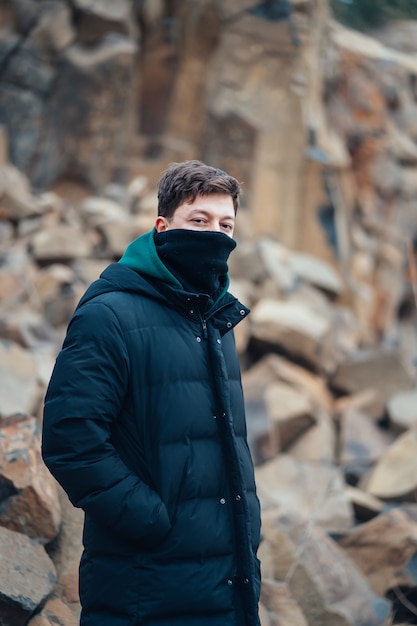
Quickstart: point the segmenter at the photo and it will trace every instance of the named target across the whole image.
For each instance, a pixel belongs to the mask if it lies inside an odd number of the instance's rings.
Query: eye
[[[226,224],[222,224],[222,228],[224,228],[226,230],[233,230],[233,225],[228,223],[224,223]]]

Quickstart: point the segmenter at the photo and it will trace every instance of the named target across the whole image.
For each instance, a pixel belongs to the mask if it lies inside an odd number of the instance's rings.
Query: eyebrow
[[[195,214],[201,214],[205,216],[210,217],[210,212],[204,209],[200,209],[196,208],[191,211],[190,216],[194,215]],[[227,219],[232,221],[235,222],[235,215],[225,215],[220,218],[221,219]]]

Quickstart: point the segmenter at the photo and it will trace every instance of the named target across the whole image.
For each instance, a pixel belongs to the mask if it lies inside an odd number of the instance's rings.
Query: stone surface
[[[0,416],[6,416],[17,413],[23,412],[29,414],[36,411],[38,396],[38,387],[36,377],[36,365],[32,355],[17,344],[13,342],[0,339]]]
[[[15,626],[24,626],[30,617],[42,604],[53,590],[57,579],[55,567],[42,546],[22,534],[0,527],[0,553],[2,557],[0,561],[0,613],[4,624]]]
[[[286,626],[290,624],[293,626],[308,626],[308,623],[303,613],[291,594],[286,583],[280,583],[273,580],[264,579],[262,585],[261,601],[267,610],[271,626]]]
[[[297,461],[288,454],[282,454],[274,459],[256,468],[256,476],[258,488],[258,494],[264,511],[275,510],[296,520],[305,522],[309,520],[316,525],[328,531],[337,532],[349,529],[353,522],[353,510],[344,490],[344,484],[342,475],[338,468],[318,463]]]
[[[75,626],[79,623],[76,617],[66,605],[58,598],[53,598],[47,600],[47,601],[39,614],[28,621],[27,626],[56,626],[57,624],[60,626]]]
[[[340,418],[339,462],[345,473],[351,477],[360,477],[365,471],[370,469],[387,451],[394,438],[392,433],[376,425],[372,417],[366,413],[351,409],[344,412]]]
[[[61,521],[61,510],[55,481],[42,461],[39,425],[34,417],[20,415],[0,420],[0,476],[4,485],[1,496],[0,525],[24,534],[43,543],[48,543],[57,536]]]
[[[389,602],[375,594],[360,571],[346,555],[340,547],[313,523],[298,525],[288,518],[275,518],[271,516],[264,524],[264,534],[274,555],[276,569],[275,578],[286,582],[292,595],[308,618],[308,624],[312,626],[388,626],[391,606]]]
[[[0,352],[0,396],[14,411],[29,411],[41,418],[41,399],[68,320],[82,292],[123,249],[127,241],[153,228],[157,208],[156,179],[170,161],[191,157],[206,159],[238,176],[244,191],[235,234],[239,244],[229,261],[233,292],[254,311],[235,331],[243,372],[250,447],[257,465],[264,520],[286,512],[293,522],[300,514],[308,523],[306,535],[314,545],[303,556],[304,536],[290,536],[292,528],[281,527],[280,548],[296,545],[296,564],[283,573],[281,561],[265,542],[260,552],[266,585],[261,608],[262,626],[298,623],[301,600],[308,626],[383,626],[387,605],[370,594],[367,584],[316,530],[316,526],[350,534],[351,525],[380,519],[383,536],[385,513],[392,500],[413,519],[415,460],[413,409],[417,347],[416,302],[415,206],[417,150],[416,59],[411,56],[328,20],[328,3],[294,0],[290,20],[275,13],[286,3],[185,1],[181,3],[82,0],[47,2],[5,2],[0,13],[0,134],[0,335],[14,353]],[[44,493],[27,479],[37,462],[37,437],[27,449],[27,464],[6,464],[9,475],[2,480],[2,521],[42,538],[56,530],[54,508],[45,514]],[[79,618],[77,565],[81,550],[82,513],[60,498],[64,518],[60,533],[49,547],[60,577],[52,593]],[[44,624],[68,618],[48,601],[38,616]],[[401,563],[397,572],[415,604],[415,585]],[[393,570],[381,564],[379,589],[392,587]],[[397,526],[401,556],[405,541],[414,541],[406,523]],[[412,32],[399,25],[405,41],[392,47],[412,50]],[[303,596],[293,606],[285,591],[294,584]],[[395,621],[408,621],[393,591]],[[272,301],[277,308],[261,322],[257,316]],[[287,447],[282,457],[270,415]],[[51,186],[55,192],[39,193],[39,188]],[[359,484],[360,489],[346,487],[345,481]],[[311,563],[299,562],[310,553]]]
[[[395,351],[377,348],[370,350],[361,350],[354,354],[339,365],[331,379],[331,383],[334,388],[345,393],[358,393],[370,389],[376,392],[375,401],[372,406],[368,406],[368,411],[376,417],[382,417],[388,399],[393,393],[412,389],[413,380],[410,370],[406,368],[401,356]]]
[[[416,581],[412,568],[408,567],[417,550],[417,523],[411,520],[407,514],[399,509],[392,509],[353,529],[338,542],[363,574],[376,594],[383,596],[391,589],[398,587],[402,588],[415,587]]]
[[[388,400],[387,405],[387,410],[391,426],[397,431],[401,432],[417,425],[417,391],[413,389],[407,392],[393,394]]]
[[[316,367],[326,365],[330,359],[330,322],[328,318],[318,313],[307,304],[289,301],[282,301],[264,298],[253,308],[251,317],[253,338],[275,348],[279,348],[289,354],[295,359],[299,359]]]
[[[265,398],[266,410],[274,432],[277,442],[278,450],[283,450],[315,422],[312,405],[307,397],[286,383],[276,382],[268,386],[265,392]]]
[[[417,487],[416,461],[417,447],[417,429],[413,428],[400,435],[389,447],[376,464],[374,468],[366,475],[362,479],[360,485],[369,493],[384,500],[394,500],[398,499],[408,501],[414,501]]]

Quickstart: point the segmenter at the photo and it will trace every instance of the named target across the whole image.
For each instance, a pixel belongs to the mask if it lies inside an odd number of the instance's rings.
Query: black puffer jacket
[[[71,321],[63,348],[59,355],[46,396],[43,433],[43,458],[74,504],[85,511],[84,548],[80,569],[83,626],[259,626],[257,609],[260,586],[259,562],[256,557],[260,530],[259,504],[255,491],[253,468],[246,440],[243,398],[232,327],[249,312],[229,294],[223,296],[207,320],[201,320],[202,298],[164,283],[163,287],[126,266],[113,263],[87,291]]]

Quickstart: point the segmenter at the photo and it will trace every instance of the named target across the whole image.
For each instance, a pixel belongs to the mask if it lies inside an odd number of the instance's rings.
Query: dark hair
[[[198,160],[191,160],[180,163],[171,163],[167,170],[163,172],[158,182],[158,214],[169,219],[174,215],[176,209],[185,202],[192,204],[197,195],[222,194],[229,194],[233,201],[234,210],[236,214],[239,204],[239,196],[241,189],[240,183],[233,177],[229,175],[224,171],[208,165]]]

